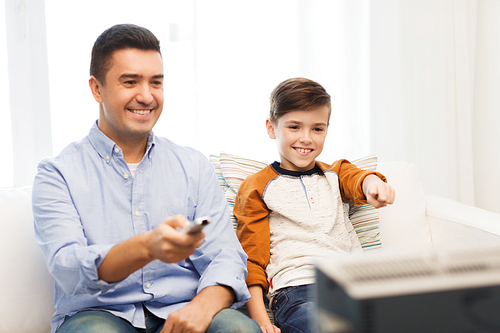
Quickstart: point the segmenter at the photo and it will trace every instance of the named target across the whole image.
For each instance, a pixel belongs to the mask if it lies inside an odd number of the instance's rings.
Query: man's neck
[[[117,145],[122,149],[123,155],[124,160],[128,163],[139,163],[142,159],[146,151],[147,145],[147,137],[139,142],[136,139],[132,142],[116,142]]]
[[[124,159],[127,163],[137,163],[141,162],[146,150],[146,147],[142,147],[139,149],[132,148],[130,149],[122,148]]]
[[[124,159],[127,163],[139,163],[142,159],[145,153],[147,148],[147,144],[149,135],[147,134],[128,135],[128,136],[113,134],[114,132],[106,131],[98,124],[99,129],[109,138],[114,141],[116,145],[120,147],[123,153]]]

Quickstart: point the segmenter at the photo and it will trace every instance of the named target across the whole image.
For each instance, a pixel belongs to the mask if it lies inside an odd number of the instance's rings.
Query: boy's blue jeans
[[[139,329],[132,326],[129,322],[110,313],[103,311],[87,310],[78,313],[67,319],[57,331],[57,333],[153,333],[159,333],[163,327],[165,320],[157,317],[148,311],[145,313],[146,325],[146,329]],[[209,333],[220,333],[224,332],[231,333],[256,333],[261,331],[257,323],[237,310],[229,309],[225,309],[216,314],[206,332]]]
[[[313,302],[310,285],[302,285],[300,286],[288,287],[281,290],[275,295],[271,304],[271,309],[273,313],[275,325],[280,328],[282,333],[290,333],[313,332]]]

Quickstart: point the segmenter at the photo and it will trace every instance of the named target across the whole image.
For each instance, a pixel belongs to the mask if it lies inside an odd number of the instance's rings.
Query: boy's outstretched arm
[[[395,192],[393,188],[388,184],[383,181],[377,176],[372,174],[367,176],[363,181],[362,186],[363,192],[366,196],[367,202],[376,208],[379,208],[387,206],[387,204],[393,204],[395,197]]]

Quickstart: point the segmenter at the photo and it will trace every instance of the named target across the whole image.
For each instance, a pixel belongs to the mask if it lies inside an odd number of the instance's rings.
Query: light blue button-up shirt
[[[164,318],[187,303],[206,286],[221,285],[232,287],[236,295],[236,302],[233,307],[241,305],[250,298],[246,285],[246,256],[237,239],[229,217],[227,202],[220,188],[212,166],[205,156],[193,149],[179,146],[166,139],[149,134],[146,152],[133,178],[124,159],[121,148],[101,132],[95,123],[88,136],[64,149],[58,157],[45,159],[40,163],[33,187],[33,208],[37,241],[42,248],[49,270],[55,279],[55,312],[52,323],[52,333],[61,325],[66,315],[70,316],[81,310],[90,308],[106,310],[129,321],[136,327],[144,328],[143,304],[157,316]],[[98,279],[97,270],[110,249],[116,244],[154,228],[167,218],[177,214],[182,214],[191,220],[197,217],[210,216],[213,222],[204,229],[206,236],[203,244],[187,259],[176,264],[168,264],[155,260],[120,282],[110,284]]]

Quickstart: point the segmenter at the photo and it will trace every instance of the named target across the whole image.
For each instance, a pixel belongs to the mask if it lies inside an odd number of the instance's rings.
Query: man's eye
[[[135,81],[131,80],[123,82],[127,85],[131,85],[135,84]]]
[[[152,84],[156,86],[161,86],[162,84],[162,82],[160,81],[153,81]]]

